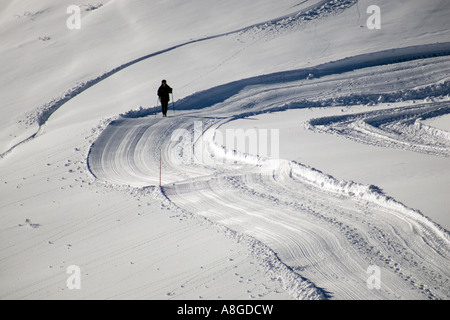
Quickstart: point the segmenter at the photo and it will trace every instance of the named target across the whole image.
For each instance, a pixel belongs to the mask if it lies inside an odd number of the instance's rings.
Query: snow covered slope
[[[244,1],[240,0],[102,1],[90,4],[72,0],[81,10],[81,29],[67,29],[67,3],[59,1],[8,0],[0,3],[0,103],[0,218],[2,227],[0,245],[0,298],[162,298],[387,299],[448,299],[450,241],[446,225],[390,197],[375,186],[334,178],[291,158],[274,161],[223,148],[216,131],[255,115],[290,109],[371,106],[377,110],[346,116],[312,114],[305,128],[316,134],[336,134],[375,147],[404,149],[449,159],[448,132],[420,122],[448,114],[450,34],[448,1],[394,1],[318,0]],[[166,120],[156,116],[156,90],[163,77],[174,87],[176,113]],[[68,290],[66,268],[72,264],[81,267],[82,290]],[[370,30],[366,24],[370,4],[381,8],[381,30]],[[368,267],[380,267],[383,282],[380,290],[367,288]],[[170,137],[177,130],[198,139],[186,150]],[[163,188],[158,188],[160,158],[163,171]],[[385,104],[407,102],[394,110]],[[194,161],[184,161],[188,149]]]

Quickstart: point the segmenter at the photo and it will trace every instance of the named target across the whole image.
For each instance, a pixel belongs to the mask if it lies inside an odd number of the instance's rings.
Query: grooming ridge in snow
[[[450,133],[446,131],[435,128],[422,124],[421,121],[427,119],[444,115],[450,113],[450,101],[445,101],[418,105],[413,107],[389,109],[378,111],[369,112],[362,114],[330,117],[326,118],[313,119],[309,121],[310,129],[330,133],[335,133],[360,142],[381,146],[386,146],[405,149],[420,152],[448,157],[450,156]]]

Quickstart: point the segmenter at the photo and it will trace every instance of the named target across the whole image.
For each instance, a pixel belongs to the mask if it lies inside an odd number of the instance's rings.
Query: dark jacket
[[[157,93],[159,97],[162,102],[166,102],[170,101],[170,98],[169,94],[172,93],[172,88],[166,84],[165,86],[161,85],[158,90],[158,93]]]

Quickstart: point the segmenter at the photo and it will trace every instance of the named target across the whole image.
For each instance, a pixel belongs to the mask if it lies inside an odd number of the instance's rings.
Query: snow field
[[[421,163],[419,170],[410,163],[402,186],[421,186],[445,205],[446,176],[447,133],[415,115],[400,126],[395,110],[386,104],[402,103],[410,108],[411,99],[418,100],[416,111],[439,110],[434,116],[446,117],[448,86],[448,7],[443,1],[378,1],[382,9],[382,29],[378,32],[367,31],[365,8],[374,1],[263,1],[256,7],[250,1],[130,1],[126,2],[104,1],[94,8],[82,2],[82,27],[77,33],[66,29],[66,4],[49,0],[39,2],[10,0],[1,4],[1,101],[0,128],[1,256],[1,299],[53,298],[256,299],[429,299],[448,298],[448,270],[449,248],[446,214],[434,215],[392,195],[401,188],[386,189],[382,183],[393,184],[387,153],[392,160],[405,149],[415,156],[401,155],[406,162]],[[315,137],[316,141],[336,143],[349,162],[339,162],[339,151],[322,161],[323,147],[310,147],[306,153],[295,150],[275,161],[223,149],[214,137],[215,130],[248,126],[242,121],[259,119],[249,126],[257,129],[270,114],[269,128],[279,126],[282,150],[296,138],[282,129],[294,114],[301,118],[302,137]],[[193,154],[211,160],[194,164],[180,161],[180,146],[169,138],[176,129],[194,134],[196,121],[203,123],[202,143],[193,144]],[[176,88],[176,113],[164,121],[155,116],[155,90],[163,76]],[[366,175],[367,184],[350,173],[361,171],[361,157],[347,157],[367,149],[386,167],[380,180],[375,173]],[[311,126],[311,119],[327,116],[342,120],[334,111],[351,112],[350,121],[361,116],[370,126],[358,131],[362,122],[338,123],[343,127]],[[67,266],[76,264],[82,268],[82,290],[67,290]],[[376,265],[382,269],[382,289],[370,290],[366,284],[368,267]],[[372,108],[381,112],[383,125],[372,125]],[[163,187],[158,189],[159,155],[162,159]],[[419,132],[422,148],[412,148]],[[426,172],[431,172],[436,185],[426,180]],[[347,166],[335,179],[334,169]],[[435,152],[436,140],[442,148]],[[280,110],[287,117],[276,117]],[[410,189],[403,192],[411,198]]]

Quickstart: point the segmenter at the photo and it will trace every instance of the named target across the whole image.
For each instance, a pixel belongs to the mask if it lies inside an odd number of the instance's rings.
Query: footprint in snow
[[[28,226],[32,228],[38,228],[42,225],[34,223],[31,223],[30,219],[26,219],[25,222],[25,224],[20,224],[18,225],[19,227]]]

